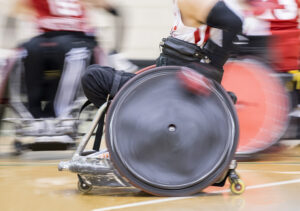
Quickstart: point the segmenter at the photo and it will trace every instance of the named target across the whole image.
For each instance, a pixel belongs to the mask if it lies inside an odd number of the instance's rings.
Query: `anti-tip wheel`
[[[232,193],[238,195],[242,194],[245,190],[245,186],[244,182],[240,179],[236,179],[238,180],[233,181],[230,186],[230,189]]]
[[[82,193],[85,193],[83,194],[90,192],[92,190],[93,186],[90,184],[88,184],[85,182],[78,181],[78,185],[76,186],[78,186],[78,190]]]

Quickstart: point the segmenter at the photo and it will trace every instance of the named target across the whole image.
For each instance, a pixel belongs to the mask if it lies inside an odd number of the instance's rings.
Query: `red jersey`
[[[298,14],[299,4],[297,0],[254,0],[252,4],[255,8],[255,13],[258,18],[268,21],[270,24],[270,28],[271,32],[279,30],[288,30],[292,29],[293,30],[298,28]]]
[[[299,63],[300,41],[299,37],[300,35],[298,27],[299,23],[298,21],[299,17],[298,15],[299,5],[298,0],[253,0],[252,4],[254,7],[255,14],[257,17],[266,21],[269,23],[269,28],[270,32],[273,36],[270,48],[273,55],[274,56],[273,61],[274,66],[277,71],[284,72],[290,70],[299,69]]]
[[[79,0],[30,0],[33,7],[37,13],[37,23],[40,29],[47,31],[81,31],[86,32],[88,29],[86,22],[85,11],[83,5],[80,4]]]

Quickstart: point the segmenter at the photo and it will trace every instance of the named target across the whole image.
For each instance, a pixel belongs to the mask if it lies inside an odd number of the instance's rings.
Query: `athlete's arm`
[[[242,20],[240,16],[223,1],[215,0],[178,0],[178,5],[180,9],[183,23],[188,26],[197,27],[202,24],[206,24],[212,27],[218,28],[223,30],[230,31],[234,33],[238,33],[242,31]]]
[[[28,16],[35,17],[36,13],[35,9],[33,8],[30,0],[20,0],[16,1],[13,7],[12,11],[13,15],[22,14]]]

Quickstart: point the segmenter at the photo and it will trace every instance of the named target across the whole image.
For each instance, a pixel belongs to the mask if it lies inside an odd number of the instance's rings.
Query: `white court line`
[[[198,197],[202,195],[206,195],[218,193],[223,193],[230,192],[229,188],[225,190],[215,191],[188,197],[175,197],[162,199],[146,201],[144,202],[140,202],[127,204],[116,206],[101,208],[92,210],[95,211],[103,211],[120,209],[132,207],[142,206],[151,204],[155,204],[167,202],[172,201],[187,199]],[[290,180],[278,182],[263,184],[258,185],[254,185],[246,187],[246,190],[262,188],[277,186],[283,185],[296,183],[300,183],[300,179],[296,179],[294,180]]]
[[[300,174],[300,171],[290,171],[286,172],[282,171],[276,171],[260,170],[239,170],[239,172],[255,172],[266,173],[270,173],[285,174],[292,174],[290,175]]]

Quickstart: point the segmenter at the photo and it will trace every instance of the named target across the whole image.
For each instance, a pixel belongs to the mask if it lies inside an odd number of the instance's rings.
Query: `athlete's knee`
[[[90,89],[103,92],[108,92],[112,82],[114,74],[114,70],[111,68],[107,67],[103,67],[99,65],[95,64],[89,66],[82,76],[81,81],[82,85],[84,89]]]
[[[119,71],[116,70],[110,67],[105,67],[98,65],[92,65],[87,68],[87,69],[83,75],[81,81],[83,89],[86,95],[91,92],[103,95],[108,95],[114,96],[119,89],[131,78],[136,74],[127,73]]]
[[[91,82],[89,81],[94,80],[93,77],[92,73],[87,69],[86,72],[85,70],[81,78],[81,83],[83,87],[83,88],[87,87],[87,85]]]
[[[82,87],[85,94],[88,99],[98,107],[102,105],[106,100],[109,93],[113,78],[114,72],[115,71],[111,68],[107,67],[102,67],[98,65],[92,65],[87,68],[87,69],[82,76],[81,81]]]
[[[84,85],[90,82],[95,80],[94,76],[95,76],[96,73],[94,72],[99,71],[100,67],[99,65],[90,65],[84,72],[81,79],[82,84]]]

